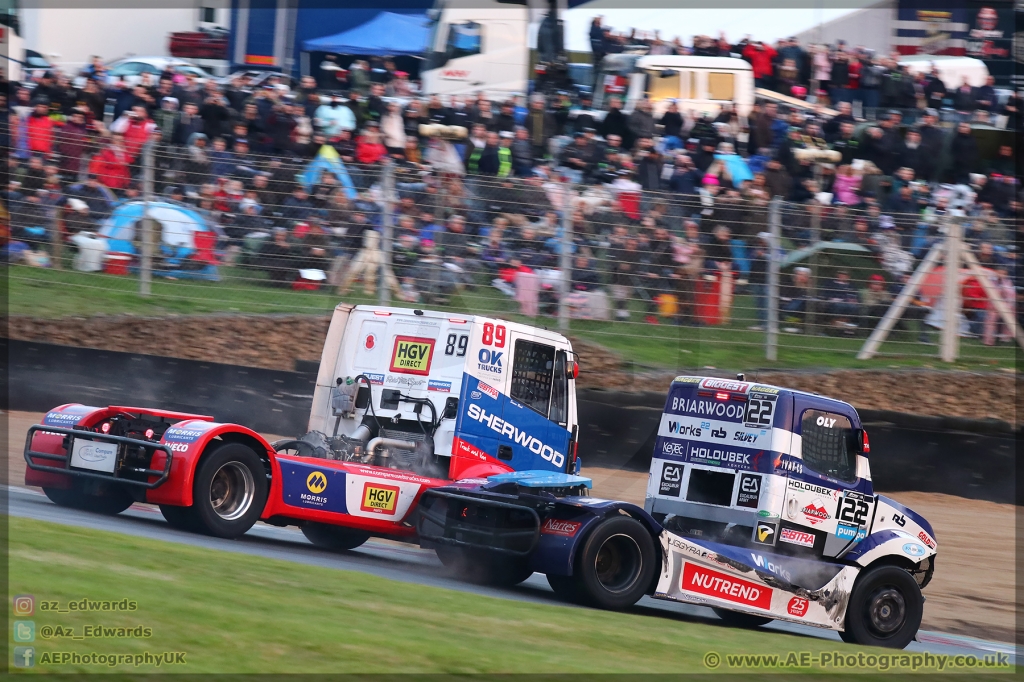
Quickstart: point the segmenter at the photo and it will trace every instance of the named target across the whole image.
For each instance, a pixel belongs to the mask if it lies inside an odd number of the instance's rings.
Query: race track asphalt
[[[9,515],[73,526],[90,528],[207,548],[253,555],[334,569],[358,571],[389,579],[501,598],[543,603],[560,603],[551,591],[544,576],[537,573],[515,588],[495,588],[470,584],[451,578],[431,550],[425,550],[413,545],[374,539],[353,551],[331,552],[313,547],[296,528],[277,528],[259,522],[242,539],[228,540],[198,535],[171,529],[155,506],[136,504],[122,514],[113,517],[57,507],[36,489],[7,486]],[[1013,645],[942,633],[922,631],[907,650],[943,654],[972,654],[978,656],[997,652],[1010,654],[1011,663],[1015,661]],[[652,599],[646,596],[631,610],[654,617],[717,624],[719,620],[709,608]],[[795,624],[775,622],[763,627],[793,634],[840,641],[837,633]]]

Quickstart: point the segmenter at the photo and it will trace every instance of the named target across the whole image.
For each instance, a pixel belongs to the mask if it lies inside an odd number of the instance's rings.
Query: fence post
[[[779,254],[781,247],[781,219],[780,215],[781,197],[776,196],[771,201],[769,208],[769,227],[770,231],[767,282],[768,289],[767,294],[766,359],[770,361],[777,361],[778,357],[780,264],[779,259]]]
[[[142,238],[141,244],[140,283],[140,295],[146,297],[151,296],[152,278],[153,238],[152,221],[149,216],[150,204],[153,200],[154,182],[154,165],[153,150],[156,142],[152,138],[144,144],[142,152],[144,213],[141,223]]]
[[[959,284],[961,223],[958,218],[954,217],[947,220],[947,232],[945,252],[945,265],[943,299],[944,305],[940,355],[942,362],[955,362],[959,354],[959,320],[961,308],[961,293]]]
[[[381,178],[381,190],[383,203],[382,220],[382,253],[379,276],[380,285],[378,302],[382,307],[390,304],[391,296],[388,274],[392,267],[392,255],[394,230],[393,201],[394,179],[394,165],[391,159],[387,158],[384,163]]]
[[[62,218],[64,211],[63,207],[51,206],[49,212],[51,225],[50,234],[51,256],[51,267],[58,270],[63,269],[63,236],[61,228]]]
[[[805,332],[809,334],[815,333],[818,322],[817,315],[819,303],[818,291],[819,253],[815,251],[810,255],[809,262],[811,272],[810,276],[809,297],[806,315]],[[811,218],[811,247],[821,243],[822,239],[821,224],[821,205],[815,200],[816,209]]]
[[[562,233],[560,243],[560,263],[559,267],[561,274],[559,282],[558,329],[563,332],[567,332],[569,328],[569,308],[567,298],[571,290],[572,258],[571,250],[572,244],[572,217],[574,209],[575,187],[571,180],[566,177],[562,186],[563,193],[562,210]]]

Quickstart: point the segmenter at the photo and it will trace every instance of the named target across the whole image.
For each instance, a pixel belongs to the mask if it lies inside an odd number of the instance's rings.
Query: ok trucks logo
[[[363,490],[361,510],[367,512],[371,512],[380,514],[395,515],[396,505],[400,489],[398,487],[371,483],[366,483]]]
[[[414,337],[397,336],[395,342],[390,368],[392,372],[419,375],[428,375],[435,341],[431,339]]]
[[[693,592],[723,600],[767,610],[771,605],[771,589],[766,587],[684,561],[683,575],[681,581],[681,587],[683,591]]]

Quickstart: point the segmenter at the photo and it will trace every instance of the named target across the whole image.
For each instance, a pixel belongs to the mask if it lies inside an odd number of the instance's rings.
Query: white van
[[[659,118],[667,109],[671,100],[676,100],[681,110],[696,114],[707,113],[717,114],[725,103],[732,104],[739,116],[746,118],[750,113],[754,103],[754,80],[751,65],[740,58],[697,56],[650,55],[637,58],[630,74],[624,110],[632,111],[638,101],[646,96],[652,101],[654,117]]]
[[[937,55],[909,55],[900,58],[899,65],[907,67],[911,74],[924,73],[930,73],[933,66],[937,69],[940,78],[947,89],[953,90],[962,86],[964,77],[972,87],[979,87],[984,85],[989,74],[986,64],[981,60],[968,57]]]

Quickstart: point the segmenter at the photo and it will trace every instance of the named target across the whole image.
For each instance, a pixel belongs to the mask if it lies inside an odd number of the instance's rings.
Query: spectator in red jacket
[[[743,51],[742,56],[751,64],[756,87],[770,87],[773,74],[772,63],[778,52],[770,45],[758,41],[749,43]]]
[[[977,336],[981,336],[983,326],[989,304],[987,296],[984,289],[975,277],[971,277],[964,281],[961,294],[963,307],[963,311],[969,322],[971,333]]]
[[[123,135],[125,146],[125,150],[128,155],[130,162],[135,162],[148,138],[157,128],[156,123],[150,119],[147,108],[141,105],[135,105],[110,125],[110,131]]]
[[[55,124],[49,116],[49,103],[44,99],[39,99],[35,102],[33,111],[27,118],[27,135],[28,145],[31,152],[47,155],[51,154],[53,150],[53,129]]]
[[[123,190],[128,187],[131,181],[131,176],[129,167],[130,159],[125,147],[124,139],[122,135],[114,133],[110,143],[98,154],[92,160],[89,167],[90,174],[95,176],[100,183],[113,190]]]
[[[381,143],[379,133],[375,125],[371,124],[359,139],[356,145],[356,161],[360,164],[374,164],[381,160],[387,153],[386,147]]]

